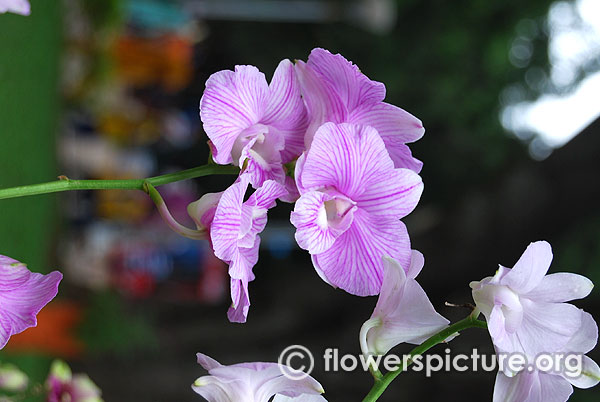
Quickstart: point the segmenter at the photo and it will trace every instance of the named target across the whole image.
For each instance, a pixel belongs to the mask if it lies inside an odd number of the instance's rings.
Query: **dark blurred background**
[[[306,59],[312,47],[323,47],[354,61],[369,78],[386,83],[387,101],[404,108],[423,120],[427,134],[410,148],[423,163],[424,194],[418,208],[405,220],[415,248],[423,252],[427,261],[419,280],[439,312],[455,321],[469,311],[444,306],[445,301],[461,304],[471,301],[469,282],[494,274],[498,263],[511,267],[531,241],[546,239],[552,244],[555,256],[551,271],[579,272],[600,283],[600,188],[597,177],[600,170],[600,75],[600,8],[595,0],[467,1],[366,0],[348,1],[220,0],[192,1],[128,0],[32,0],[32,16],[0,15],[0,188],[49,181],[62,174],[72,178],[121,178],[146,177],[206,163],[208,152],[197,109],[206,79],[214,72],[241,64],[254,64],[269,77],[281,59]],[[179,238],[166,229],[143,194],[106,192],[57,194],[0,201],[0,252],[25,262],[39,273],[59,269],[66,274],[58,298],[41,312],[39,326],[11,339],[0,360],[15,362],[36,381],[43,382],[52,358],[61,356],[78,372],[86,372],[100,386],[106,401],[201,401],[189,385],[205,372],[194,361],[199,350],[226,364],[248,361],[274,361],[287,345],[304,344],[317,355],[334,346],[344,353],[359,354],[358,330],[371,313],[377,298],[359,298],[331,288],[316,276],[308,255],[295,245],[288,204],[271,211],[254,280],[250,286],[252,306],[246,325],[227,322],[228,290],[226,267],[214,258],[207,244]],[[381,401],[440,400],[491,400],[495,373],[454,372],[426,378],[423,373],[404,373],[383,396]],[[372,382],[368,373],[328,373],[318,356],[314,376],[325,386],[328,401],[355,401],[367,394]],[[160,187],[176,218],[191,225],[184,207],[205,192],[225,189],[234,178],[223,175]],[[469,353],[473,347],[492,353],[488,333],[474,328],[450,344],[453,353]],[[600,318],[600,294],[596,291],[576,304]],[[597,401],[599,388],[575,392],[572,401]],[[404,344],[393,351],[404,354],[411,348]],[[589,354],[599,362],[600,350]]]

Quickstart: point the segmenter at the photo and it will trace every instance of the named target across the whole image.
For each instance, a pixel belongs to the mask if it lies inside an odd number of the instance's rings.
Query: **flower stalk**
[[[155,187],[179,181],[211,175],[223,174],[226,175],[235,175],[239,173],[239,168],[232,166],[228,166],[210,164],[190,169],[145,179],[105,180],[72,180],[62,175],[59,180],[45,183],[0,189],[0,199],[5,199],[37,195],[66,191],[83,190],[137,190],[144,191],[144,183],[147,182]]]
[[[481,328],[487,328],[487,324],[483,321],[479,320],[471,315],[449,326],[436,334],[432,336],[420,345],[414,348],[409,354],[411,358],[407,361],[407,365],[411,364],[413,358],[424,353],[433,347],[444,341],[453,335],[465,329],[476,327]],[[387,373],[380,379],[376,378],[373,387],[362,402],[368,402],[377,401],[393,380],[402,372],[407,368],[400,364],[396,369]]]

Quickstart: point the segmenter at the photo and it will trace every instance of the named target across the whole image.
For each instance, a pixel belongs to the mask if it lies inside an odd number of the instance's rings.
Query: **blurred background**
[[[531,241],[546,239],[553,245],[555,257],[551,270],[577,272],[600,284],[600,119],[600,2],[593,0],[468,1],[364,0],[347,1],[309,0],[75,0],[53,1],[31,0],[32,16],[0,15],[0,188],[49,181],[62,174],[74,178],[141,178],[206,164],[209,152],[198,114],[198,103],[209,74],[240,64],[254,64],[269,77],[281,59],[306,59],[312,47],[322,47],[351,59],[372,79],[386,83],[387,101],[404,108],[423,120],[427,134],[410,148],[424,164],[425,191],[417,209],[405,220],[415,248],[423,252],[427,261],[419,280],[439,312],[455,321],[469,312],[443,304],[471,302],[469,282],[494,274],[498,263],[511,267]],[[105,191],[56,194],[0,201],[0,253],[28,263],[30,269],[44,273],[57,268],[66,274],[58,297],[40,313],[39,326],[14,337],[0,355],[1,362],[14,362],[41,384],[54,357],[64,358],[76,372],[87,372],[102,390],[105,401],[201,401],[189,385],[205,371],[194,362],[199,350],[226,364],[248,361],[276,361],[280,352],[290,344],[307,345],[317,356],[330,347],[340,347],[340,353],[360,353],[357,338],[360,325],[369,318],[377,298],[358,298],[327,286],[315,273],[308,254],[296,247],[287,204],[271,210],[254,282],[250,285],[252,305],[246,325],[227,322],[228,282],[225,266],[213,256],[208,244],[181,238],[167,230],[143,193]],[[380,400],[459,400],[467,389],[472,400],[491,401],[495,373],[454,372],[426,378],[423,373],[403,373]],[[221,175],[160,187],[175,217],[191,226],[184,207],[205,192],[225,189],[234,178]],[[371,387],[370,374],[326,372],[318,356],[314,376],[325,386],[328,401],[359,401]],[[469,353],[473,347],[491,354],[491,344],[485,331],[471,330],[449,345],[453,353]],[[596,291],[576,304],[600,318],[600,293]],[[600,388],[575,392],[572,401],[598,401]],[[393,352],[408,353],[410,345],[402,345]],[[600,349],[589,354],[599,362]]]

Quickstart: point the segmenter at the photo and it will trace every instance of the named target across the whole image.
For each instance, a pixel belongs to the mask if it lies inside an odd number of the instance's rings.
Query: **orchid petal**
[[[512,270],[505,275],[501,283],[510,287],[515,291],[521,294],[525,294],[534,289],[541,283],[542,279],[546,274],[550,266],[552,259],[552,252],[551,247],[546,241],[539,241],[530,244],[515,265]]]
[[[529,396],[534,383],[536,380],[536,374],[524,371],[519,374],[512,377],[508,377],[500,371],[497,374],[494,389],[493,398],[493,402],[522,402],[529,401]]]
[[[242,205],[244,196],[248,185],[249,179],[248,175],[242,175],[237,182],[231,185],[228,189],[224,191],[217,207],[211,227],[211,238],[215,254],[220,259],[226,261],[231,261],[236,254],[237,250],[237,241],[239,237],[240,228],[242,224]]]
[[[194,221],[198,228],[210,228],[220,199],[223,193],[222,191],[218,193],[206,193],[198,200],[189,204],[187,208],[188,214]]]
[[[581,299],[589,295],[594,286],[592,282],[584,276],[571,273],[556,273],[544,276],[538,285],[530,291],[524,294],[523,296],[535,301],[550,302],[565,302],[577,299]]]
[[[340,124],[326,123],[316,132],[310,151],[307,155],[302,168],[302,187],[309,188],[317,188],[333,187],[351,199],[359,196],[367,190],[372,182],[376,183],[389,176],[393,170],[393,163],[389,157],[382,140],[374,129],[345,123]]]
[[[436,312],[423,289],[414,279],[407,278],[402,268],[394,259],[384,258],[384,278],[380,296],[372,317],[380,317],[382,324],[371,329],[367,335],[367,341],[371,350],[378,354],[385,354],[396,345],[406,342],[416,344],[421,343],[447,326],[449,321]]]
[[[312,67],[301,61],[296,61],[295,68],[310,122],[306,132],[304,140],[306,149],[310,148],[315,133],[320,126],[326,122],[331,122],[340,123],[346,121],[347,111],[346,107],[343,102],[329,83],[324,80],[314,71]]]
[[[37,326],[36,316],[42,308],[54,298],[58,291],[58,285],[62,278],[62,273],[54,271],[46,275],[30,272],[24,264],[13,263],[8,265],[0,264],[0,278],[10,278],[9,286],[5,283],[5,290],[0,292],[0,304],[2,308],[0,312],[0,348],[4,347],[12,335],[19,333],[30,327]]]
[[[0,13],[11,12],[16,14],[20,14],[26,16],[30,15],[31,11],[30,3],[26,0],[2,0],[0,6]]]
[[[587,389],[592,387],[596,385],[600,382],[600,368],[597,363],[587,356],[582,356],[581,376],[574,377],[570,377],[564,374],[563,376],[569,383],[578,388],[583,389]]]
[[[402,222],[395,220],[379,220],[370,216],[360,209],[355,212],[353,225],[336,240],[333,245],[325,252],[313,255],[313,263],[319,274],[326,278],[327,282],[358,296],[377,295],[380,291],[383,274],[382,257],[389,256],[397,260],[401,265],[410,266],[410,242],[406,228]]]
[[[339,54],[334,55],[324,49],[316,48],[311,51],[308,60],[308,65],[315,70],[315,72],[328,82],[342,100],[349,110],[352,110],[363,104],[370,104],[380,102],[385,98],[385,87],[383,83],[370,80],[360,71],[358,67]]]
[[[574,335],[562,350],[568,353],[573,353],[573,352],[585,354],[592,350],[596,346],[598,338],[598,327],[593,317],[588,313],[582,310],[581,325]]]
[[[424,266],[424,257],[422,253],[416,250],[411,250],[411,259],[410,266],[406,272],[407,278],[415,279],[421,271]]]
[[[215,162],[222,164],[232,163],[231,151],[238,136],[247,128],[259,122],[264,112],[267,101],[268,91],[267,83],[263,73],[253,66],[236,66],[234,71],[227,70],[218,72],[210,76],[206,84],[206,88],[200,102],[200,114],[204,128],[216,151],[213,155]]]
[[[323,396],[319,395],[312,395],[306,394],[296,397],[289,397],[279,394],[274,397],[273,402],[328,402]]]
[[[304,135],[308,126],[307,113],[301,96],[300,87],[295,71],[294,66],[288,59],[281,61],[275,71],[269,87],[270,97],[262,120],[263,124],[271,125],[278,129],[282,134],[285,140],[285,148],[281,151],[282,162],[286,164],[301,154],[304,148]]]

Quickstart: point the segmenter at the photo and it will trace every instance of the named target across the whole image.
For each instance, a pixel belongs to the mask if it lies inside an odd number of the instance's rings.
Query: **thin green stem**
[[[447,339],[451,336],[465,329],[474,327],[483,328],[487,328],[487,324],[470,315],[464,319],[453,324],[426,340],[424,343],[414,348],[410,353],[411,358],[407,361],[407,365],[411,364],[415,356],[421,355],[431,348]],[[398,368],[385,374],[382,379],[376,380],[371,390],[363,400],[363,402],[368,402],[377,401],[392,381],[406,368],[401,364]]]
[[[239,168],[232,166],[227,166],[212,164],[168,174],[145,179],[115,180],[72,180],[62,176],[60,180],[45,183],[0,189],[0,199],[4,199],[76,190],[109,190],[113,189],[130,190],[139,190],[144,191],[144,182],[148,182],[155,187],[170,183],[204,176],[222,174],[229,174],[234,175],[239,173]]]

